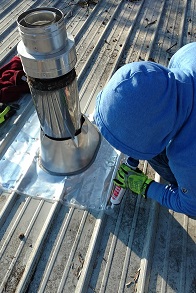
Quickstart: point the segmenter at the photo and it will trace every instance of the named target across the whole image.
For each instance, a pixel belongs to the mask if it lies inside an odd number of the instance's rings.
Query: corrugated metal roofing
[[[92,210],[88,211],[64,205],[60,202],[49,202],[45,200],[12,193],[0,193],[0,292],[108,292],[165,292],[196,293],[196,221],[184,215],[167,210],[151,200],[147,201],[127,193],[119,207],[113,211],[109,210],[101,211]],[[17,29],[16,20],[19,15],[28,9],[45,6],[58,8],[64,12],[67,29],[75,38],[78,59],[76,67],[82,112],[89,114],[93,111],[96,95],[115,71],[119,67],[126,63],[141,60],[151,60],[166,65],[173,53],[184,44],[195,41],[196,33],[195,0],[149,0],[63,1],[52,1],[30,0],[24,1],[2,0],[0,4],[0,65],[6,64],[16,53],[16,46],[20,39]],[[0,159],[2,157],[34,110],[30,94],[20,100],[21,107],[17,115],[0,127]],[[150,176],[154,177],[154,173],[145,162],[143,167]]]

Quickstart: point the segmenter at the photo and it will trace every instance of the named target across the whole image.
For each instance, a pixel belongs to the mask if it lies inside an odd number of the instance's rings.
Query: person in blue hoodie
[[[135,62],[125,65],[118,69],[104,88],[97,96],[94,116],[95,122],[104,138],[115,148],[130,157],[139,160],[147,160],[157,173],[169,183],[167,184],[161,184],[150,179],[139,170],[133,170],[125,164],[121,165],[117,173],[117,179],[114,183],[124,188],[128,188],[136,193],[155,200],[161,204],[174,211],[185,214],[194,218],[196,214],[196,106],[196,42],[185,45],[179,49],[172,57],[167,67],[148,61]]]

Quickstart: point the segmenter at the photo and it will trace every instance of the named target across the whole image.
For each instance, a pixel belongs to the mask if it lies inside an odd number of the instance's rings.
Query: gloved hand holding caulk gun
[[[146,196],[147,190],[150,184],[153,180],[148,178],[146,175],[137,168],[139,161],[129,157],[126,162],[121,164],[117,172],[116,178],[113,181],[115,186],[111,197],[112,208],[116,205],[120,204],[121,201],[125,192],[126,192],[126,189],[130,189],[133,193],[139,194],[145,198],[146,198]]]

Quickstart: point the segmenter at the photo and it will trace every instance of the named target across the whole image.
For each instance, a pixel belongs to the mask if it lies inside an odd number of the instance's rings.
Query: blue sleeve
[[[179,69],[185,72],[187,71],[191,73],[194,77],[196,74],[196,61],[195,63],[196,55],[196,42],[193,42],[186,45],[181,48],[174,54],[170,60],[169,65],[168,63],[168,68],[172,70],[173,69]]]
[[[147,197],[154,199],[162,205],[177,212],[186,214],[186,215],[194,217],[196,216],[196,203],[195,196],[188,195],[183,193],[177,186],[171,185],[165,185],[155,182],[154,182],[150,184],[147,194]]]

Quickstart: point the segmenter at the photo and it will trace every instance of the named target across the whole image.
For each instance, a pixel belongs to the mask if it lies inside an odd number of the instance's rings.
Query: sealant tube
[[[126,191],[126,189],[124,189],[116,185],[113,191],[111,196],[110,201],[112,205],[111,207],[114,208],[115,205],[119,205]],[[128,157],[128,158],[125,164],[126,164],[131,168],[134,170],[137,168],[139,161],[130,157]]]
[[[114,206],[115,205],[121,204],[120,203],[123,197],[125,192],[126,192],[126,189],[124,189],[116,185],[112,193],[112,195],[110,201],[112,204],[112,209]]]

